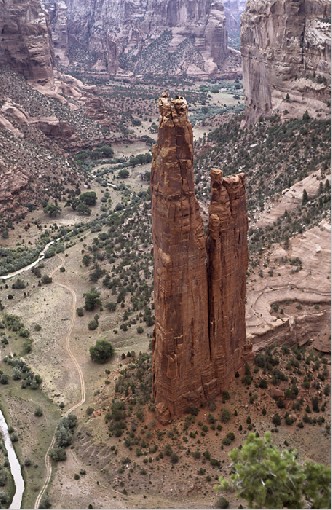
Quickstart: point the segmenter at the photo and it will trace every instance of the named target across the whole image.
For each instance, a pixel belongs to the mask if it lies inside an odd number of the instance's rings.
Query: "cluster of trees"
[[[94,148],[93,150],[86,150],[82,151],[76,155],[75,154],[75,159],[78,163],[82,163],[87,160],[95,161],[100,159],[109,158],[113,158],[114,154],[114,151],[110,145],[102,145],[104,146]]]
[[[97,198],[96,193],[97,192],[92,191],[88,191],[79,195],[79,197],[73,199],[72,202],[72,209],[79,213],[80,214],[89,216],[90,214],[91,216],[91,211],[90,207],[96,205]]]
[[[50,452],[50,456],[53,460],[57,462],[66,460],[66,448],[72,444],[74,433],[74,431],[77,425],[77,417],[72,413],[65,417],[62,418],[57,427],[55,435],[55,444],[54,448]]]

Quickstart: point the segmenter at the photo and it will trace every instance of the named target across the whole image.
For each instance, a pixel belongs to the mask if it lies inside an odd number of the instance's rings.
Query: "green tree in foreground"
[[[114,351],[112,344],[106,340],[98,340],[95,346],[90,347],[90,353],[92,361],[101,364],[105,363],[111,359],[113,355]]]
[[[242,448],[233,449],[229,456],[233,462],[233,473],[230,480],[220,477],[215,489],[219,491],[237,490],[239,496],[243,498],[248,502],[249,508],[305,508],[305,502],[309,502],[311,508],[331,508],[330,468],[321,464],[307,462],[303,465],[298,462],[296,451],[284,449],[280,450],[272,443],[270,433],[266,433],[264,437],[258,437],[250,432]]]

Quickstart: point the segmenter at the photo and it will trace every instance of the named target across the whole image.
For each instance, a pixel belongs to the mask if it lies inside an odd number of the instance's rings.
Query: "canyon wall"
[[[324,117],[329,116],[331,53],[330,30],[331,0],[248,0],[246,9],[242,16],[241,41],[241,50],[243,62],[243,76],[247,110],[249,121],[255,121],[260,116],[276,112],[287,118],[301,115],[307,110],[311,116]]]
[[[212,170],[212,199],[209,214],[208,237],[204,235],[203,224],[194,190],[192,128],[187,116],[187,102],[182,98],[171,100],[166,93],[160,98],[160,123],[157,143],[154,147],[151,180],[154,265],[155,332],[153,342],[153,389],[158,419],[165,423],[182,414],[191,407],[195,407],[214,398],[223,391],[234,377],[236,372],[242,369],[251,350],[246,341],[245,314],[246,284],[246,274],[248,262],[246,201],[244,175],[223,178],[221,170]]]
[[[176,75],[205,76],[212,74],[221,67],[228,54],[223,1],[200,0],[52,0],[45,0],[45,5],[50,13],[55,50],[60,64],[67,65],[69,58],[70,65],[82,69],[122,75],[160,75],[168,72]]]
[[[49,26],[46,15],[40,0],[0,0],[0,67],[4,66],[23,75],[27,80],[31,80],[32,82],[45,83],[52,79],[53,75],[53,70],[52,66],[53,56]]]

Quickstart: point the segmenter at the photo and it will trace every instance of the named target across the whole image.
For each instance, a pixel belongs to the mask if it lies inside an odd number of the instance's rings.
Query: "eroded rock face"
[[[154,148],[151,180],[152,198],[152,221],[155,273],[155,335],[153,343],[153,386],[157,415],[164,424],[183,413],[191,406],[197,406],[215,397],[243,366],[250,347],[246,346],[245,315],[245,285],[248,260],[247,233],[248,223],[246,213],[244,175],[223,178],[220,170],[212,171],[212,200],[210,210],[208,242],[204,234],[203,224],[194,190],[192,129],[187,117],[187,102],[182,98],[171,100],[165,93],[159,101],[160,121],[158,140]]]
[[[154,393],[157,411],[162,421],[168,421],[173,417],[184,412],[190,405],[196,406],[214,392],[215,386],[212,374],[208,337],[208,296],[206,270],[206,247],[203,225],[194,191],[192,129],[187,117],[187,105],[184,99],[170,100],[167,96],[160,99],[160,112],[161,116],[158,141],[154,148],[151,180],[152,194],[152,219],[155,273],[155,314],[156,318],[155,335],[153,346],[153,377]]]
[[[46,16],[41,4],[40,0],[0,0],[0,67],[5,66],[21,74],[28,80],[33,82],[46,83],[52,79],[53,73],[52,62],[53,58],[50,33]]]
[[[209,314],[211,357],[214,364],[220,392],[234,375],[243,365],[243,348],[246,343],[245,307],[246,299],[246,273],[248,265],[248,248],[247,239],[248,221],[246,209],[246,198],[244,173],[229,177],[223,177],[222,171],[214,168],[211,173],[211,202],[209,210],[208,245]]]
[[[192,76],[206,76],[215,72],[221,67],[228,54],[223,1],[199,0],[66,0],[45,0],[51,16],[55,47],[62,47],[58,54],[61,63],[66,64],[61,55],[68,54],[71,65],[77,65],[90,70],[102,71],[112,74],[164,74],[168,72],[179,75],[186,74]],[[67,52],[63,49],[66,41],[67,32],[68,45]]]
[[[330,14],[331,4],[330,0],[248,0],[246,9],[242,17],[241,42],[241,50],[243,61],[243,74],[248,116],[250,121],[255,121],[259,116],[275,112],[292,117],[302,115],[306,110],[314,116],[326,117],[329,113],[328,102],[330,98],[330,62],[331,54],[330,31]]]

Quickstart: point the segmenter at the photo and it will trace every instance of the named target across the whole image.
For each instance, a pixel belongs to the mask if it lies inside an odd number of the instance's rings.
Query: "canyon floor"
[[[135,380],[136,389],[127,389],[126,399],[137,395],[126,414],[128,435],[117,437],[110,432],[108,415],[114,398],[120,398],[123,380],[149,371],[149,344],[153,329],[146,311],[147,303],[151,303],[152,265],[149,231],[149,209],[144,206],[149,183],[141,178],[150,168],[149,164],[130,167],[128,179],[119,179],[115,164],[101,160],[87,173],[91,189],[97,193],[97,204],[89,217],[82,217],[68,207],[62,207],[61,214],[51,220],[41,209],[30,213],[16,225],[2,245],[9,248],[34,245],[44,230],[55,236],[61,227],[67,227],[73,235],[64,242],[64,250],[45,260],[39,266],[42,274],[52,277],[51,283],[45,284],[30,270],[19,275],[26,287],[12,290],[16,277],[0,284],[0,299],[3,305],[2,320],[8,314],[18,316],[33,338],[32,351],[23,354],[24,360],[42,379],[41,389],[23,389],[19,380],[12,380],[12,368],[4,362],[4,357],[23,353],[24,338],[8,327],[3,328],[9,343],[1,342],[0,369],[11,377],[9,384],[1,386],[1,404],[18,436],[17,451],[24,471],[27,488],[24,498],[24,508],[45,507],[47,499],[54,508],[212,508],[217,500],[214,487],[219,475],[229,473],[229,451],[242,443],[249,429],[261,433],[272,428],[275,444],[297,448],[301,458],[330,463],[330,405],[327,387],[330,377],[330,224],[326,217],[313,227],[290,238],[288,247],[278,242],[262,250],[248,276],[247,293],[247,332],[256,354],[263,350],[276,359],[281,372],[287,373],[287,380],[274,381],[275,372],[254,363],[251,367],[250,385],[236,377],[229,391],[208,408],[197,410],[198,414],[164,428],[157,424],[152,409],[143,402],[150,385],[144,378]],[[266,226],[300,204],[304,188],[313,195],[326,178],[319,174],[307,177],[255,214],[256,227]],[[68,448],[66,462],[48,462],[48,453],[59,419],[71,411],[77,415],[78,423],[73,444]],[[100,365],[91,362],[89,348],[102,338],[112,341],[116,354],[110,362]],[[92,266],[83,264],[82,255],[89,255],[99,253],[98,264],[114,281],[120,274],[121,282],[115,289],[91,277]],[[122,282],[135,282],[136,277],[147,292],[147,302],[135,310],[129,295],[119,298]],[[149,152],[149,146],[139,140],[132,144],[113,144],[116,157],[127,157]],[[77,309],[84,307],[84,295],[96,286],[101,295],[102,306],[78,316]],[[217,120],[203,117],[193,129],[197,138],[213,129]],[[239,103],[229,94],[211,92],[214,107]],[[294,378],[299,391],[295,398],[286,398],[283,407],[278,407],[278,400]],[[117,239],[114,249],[115,257],[109,263],[107,241]],[[231,508],[237,508],[241,502],[233,494],[229,497]],[[320,412],[313,412],[312,399],[319,398]],[[281,426],[272,424],[273,416],[279,413],[282,418]],[[132,256],[141,264],[137,278]],[[89,329],[89,324],[98,313],[96,329]],[[285,424],[284,413],[291,415],[291,423]],[[267,380],[267,388],[259,387],[262,378]],[[42,416],[34,416],[38,406],[43,410]],[[226,436],[232,431],[235,437],[227,443]],[[106,306],[110,303],[116,304],[116,311]],[[117,216],[128,209],[128,216]],[[204,104],[195,106],[201,112]],[[136,232],[142,237],[136,243]]]

